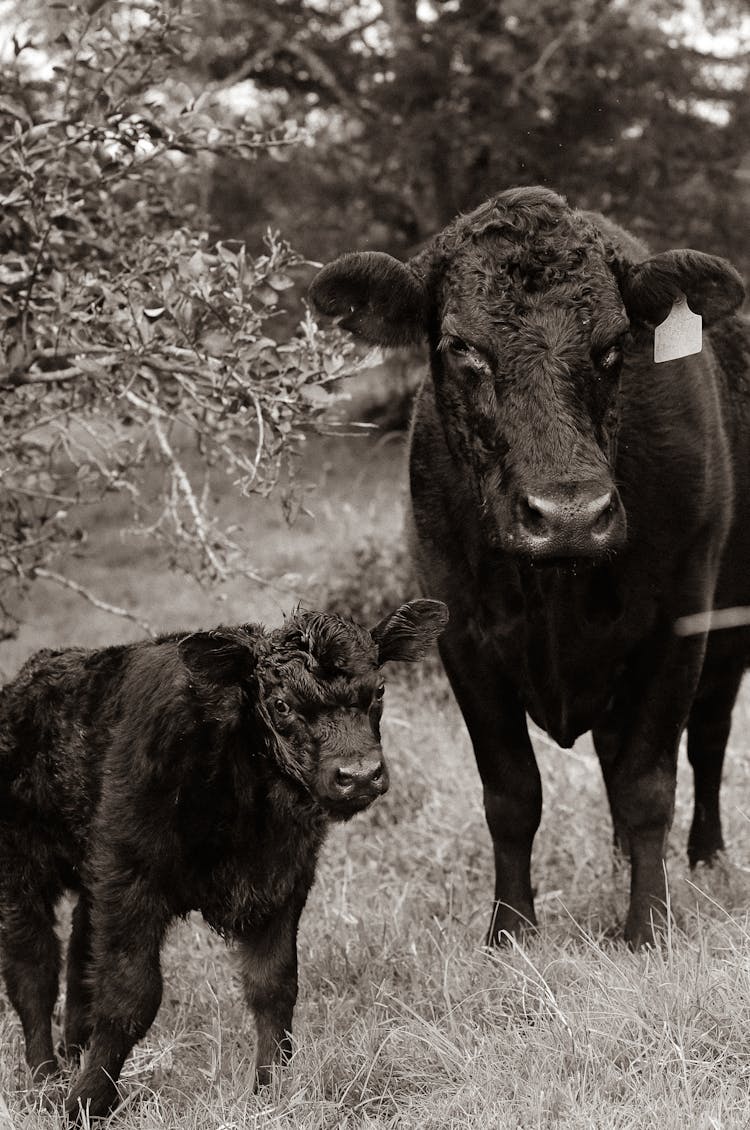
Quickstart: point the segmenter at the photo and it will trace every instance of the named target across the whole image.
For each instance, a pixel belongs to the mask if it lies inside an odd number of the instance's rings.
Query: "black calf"
[[[370,631],[333,615],[299,612],[275,632],[251,624],[92,651],[39,651],[0,694],[0,953],[7,991],[23,1025],[28,1063],[39,1077],[56,1069],[50,1021],[57,994],[60,958],[54,927],[56,902],[67,888],[78,892],[68,953],[64,1042],[69,1053],[86,1052],[67,1105],[68,1113],[106,1114],[117,1098],[116,1081],[131,1047],[148,1031],[161,1001],[160,949],[172,919],[198,909],[216,931],[239,942],[245,995],[257,1023],[256,1081],[267,1083],[272,1062],[287,1055],[297,988],[296,928],[315,874],[317,855],[330,820],[349,818],[387,790],[389,777],[381,756],[382,666],[388,660],[418,661],[442,630],[448,615],[441,602],[422,600],[404,605]]]

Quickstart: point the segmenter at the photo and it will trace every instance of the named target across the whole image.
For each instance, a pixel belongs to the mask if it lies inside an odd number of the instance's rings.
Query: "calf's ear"
[[[629,315],[636,320],[658,325],[668,316],[675,298],[685,294],[690,309],[703,317],[704,324],[708,326],[737,309],[744,299],[745,291],[741,276],[727,260],[692,250],[678,249],[663,252],[650,257],[639,263],[624,265],[620,282],[623,299]]]
[[[380,252],[347,253],[324,267],[312,281],[309,292],[311,301],[319,313],[340,317],[340,324],[369,343],[385,346],[396,346],[418,343],[426,332],[426,298],[422,281],[408,266],[390,255]]]
[[[204,681],[219,686],[236,684],[248,678],[255,668],[259,654],[259,637],[254,631],[219,630],[195,632],[180,641],[177,647],[180,657],[190,673]]]
[[[407,602],[381,621],[371,630],[371,634],[378,647],[378,666],[390,660],[401,661],[416,661],[422,659],[428,649],[441,633],[448,622],[448,610],[445,604],[439,601],[426,599]]]

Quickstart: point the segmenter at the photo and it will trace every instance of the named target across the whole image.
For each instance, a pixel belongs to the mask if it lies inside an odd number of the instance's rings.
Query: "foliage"
[[[394,543],[378,535],[365,539],[353,548],[348,559],[340,564],[321,599],[328,611],[351,618],[363,624],[372,626],[406,600],[418,597],[418,588],[413,566],[403,537]]]
[[[355,243],[407,253],[459,211],[508,185],[543,183],[568,194],[573,203],[607,210],[656,245],[688,243],[743,258],[737,233],[746,230],[749,213],[750,32],[744,0],[703,4],[703,20],[726,41],[691,35],[691,24],[701,24],[701,5],[680,0],[627,4],[617,0],[467,2],[463,0],[362,0],[354,5],[336,0],[234,0],[208,7],[215,20],[204,58],[210,73],[228,83],[249,80],[273,95],[280,119],[302,121],[314,132],[315,144],[263,162],[262,181],[273,189],[260,199],[236,160],[217,167],[216,201],[251,199],[268,220],[288,216],[308,252],[322,258]]]
[[[130,495],[139,529],[167,543],[170,561],[206,579],[249,568],[244,548],[221,530],[213,507],[212,481],[266,494],[283,477],[288,507],[294,509],[293,462],[303,432],[335,399],[328,386],[343,369],[348,348],[336,335],[322,336],[307,313],[295,329],[281,316],[283,296],[291,293],[303,261],[279,236],[268,233],[264,251],[254,254],[238,241],[209,242],[202,199],[212,162],[229,151],[246,159],[293,142],[293,133],[283,128],[264,134],[243,120],[227,126],[213,90],[194,96],[180,69],[187,42],[198,34],[182,5],[143,0],[132,4],[51,5],[35,22],[18,25],[0,99],[0,349],[0,380],[4,448],[0,468],[0,600],[11,585],[50,571],[54,558],[86,538],[80,504],[112,491]],[[161,503],[155,513],[148,511],[143,469],[156,461],[161,466]],[[200,455],[184,454],[188,440]]]

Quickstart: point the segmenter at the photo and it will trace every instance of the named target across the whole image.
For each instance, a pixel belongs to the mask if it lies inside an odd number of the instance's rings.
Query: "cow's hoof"
[[[527,916],[502,904],[496,904],[488,931],[485,941],[485,948],[489,949],[504,948],[511,944],[514,939],[518,939],[536,930],[536,919],[532,908]]]

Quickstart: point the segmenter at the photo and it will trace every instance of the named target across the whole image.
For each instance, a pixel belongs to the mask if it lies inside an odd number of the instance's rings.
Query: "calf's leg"
[[[493,842],[495,865],[495,902],[487,940],[488,945],[498,944],[506,933],[518,934],[524,927],[536,925],[530,874],[530,863],[533,840],[541,819],[542,795],[541,781],[527,726],[525,712],[512,686],[490,657],[482,654],[481,649],[448,628],[439,643],[443,663],[470,734],[483,787],[486,819]]]
[[[78,1058],[83,1050],[90,1036],[89,1008],[89,989],[86,979],[86,972],[89,961],[90,933],[91,927],[87,892],[82,891],[73,912],[71,934],[68,947],[66,963],[66,998],[64,1020],[64,1042],[66,1055]]]
[[[8,881],[3,884],[0,893],[0,960],[8,997],[19,1015],[23,1029],[27,1063],[36,1077],[43,1078],[58,1069],[52,1042],[51,1019],[58,992],[60,963],[59,943],[54,930],[54,908],[59,892],[50,887],[33,889],[30,881],[22,889]]]
[[[700,862],[711,862],[717,853],[724,848],[720,812],[720,789],[725,751],[730,732],[732,712],[744,671],[744,665],[734,664],[728,667],[704,672],[699,690],[690,712],[687,727],[687,750],[694,777],[694,813],[688,840],[688,857],[691,868]]]
[[[145,1035],[155,1018],[162,996],[160,953],[163,937],[171,915],[166,911],[162,900],[142,881],[115,876],[92,887],[90,913],[91,925],[90,958],[86,974],[90,996],[85,1030],[90,1031],[81,1069],[73,1084],[65,1109],[72,1117],[87,1109],[91,1117],[104,1116],[115,1105],[118,1095],[116,1084],[125,1060],[135,1043]]]
[[[256,1090],[270,1082],[272,1065],[286,1061],[291,1053],[292,1018],[298,992],[297,963],[297,933],[299,920],[306,896],[306,891],[305,896],[290,903],[262,925],[243,931],[239,939],[241,971],[246,1001],[254,1016],[256,1028],[256,1048],[254,1064],[254,1082]]]

